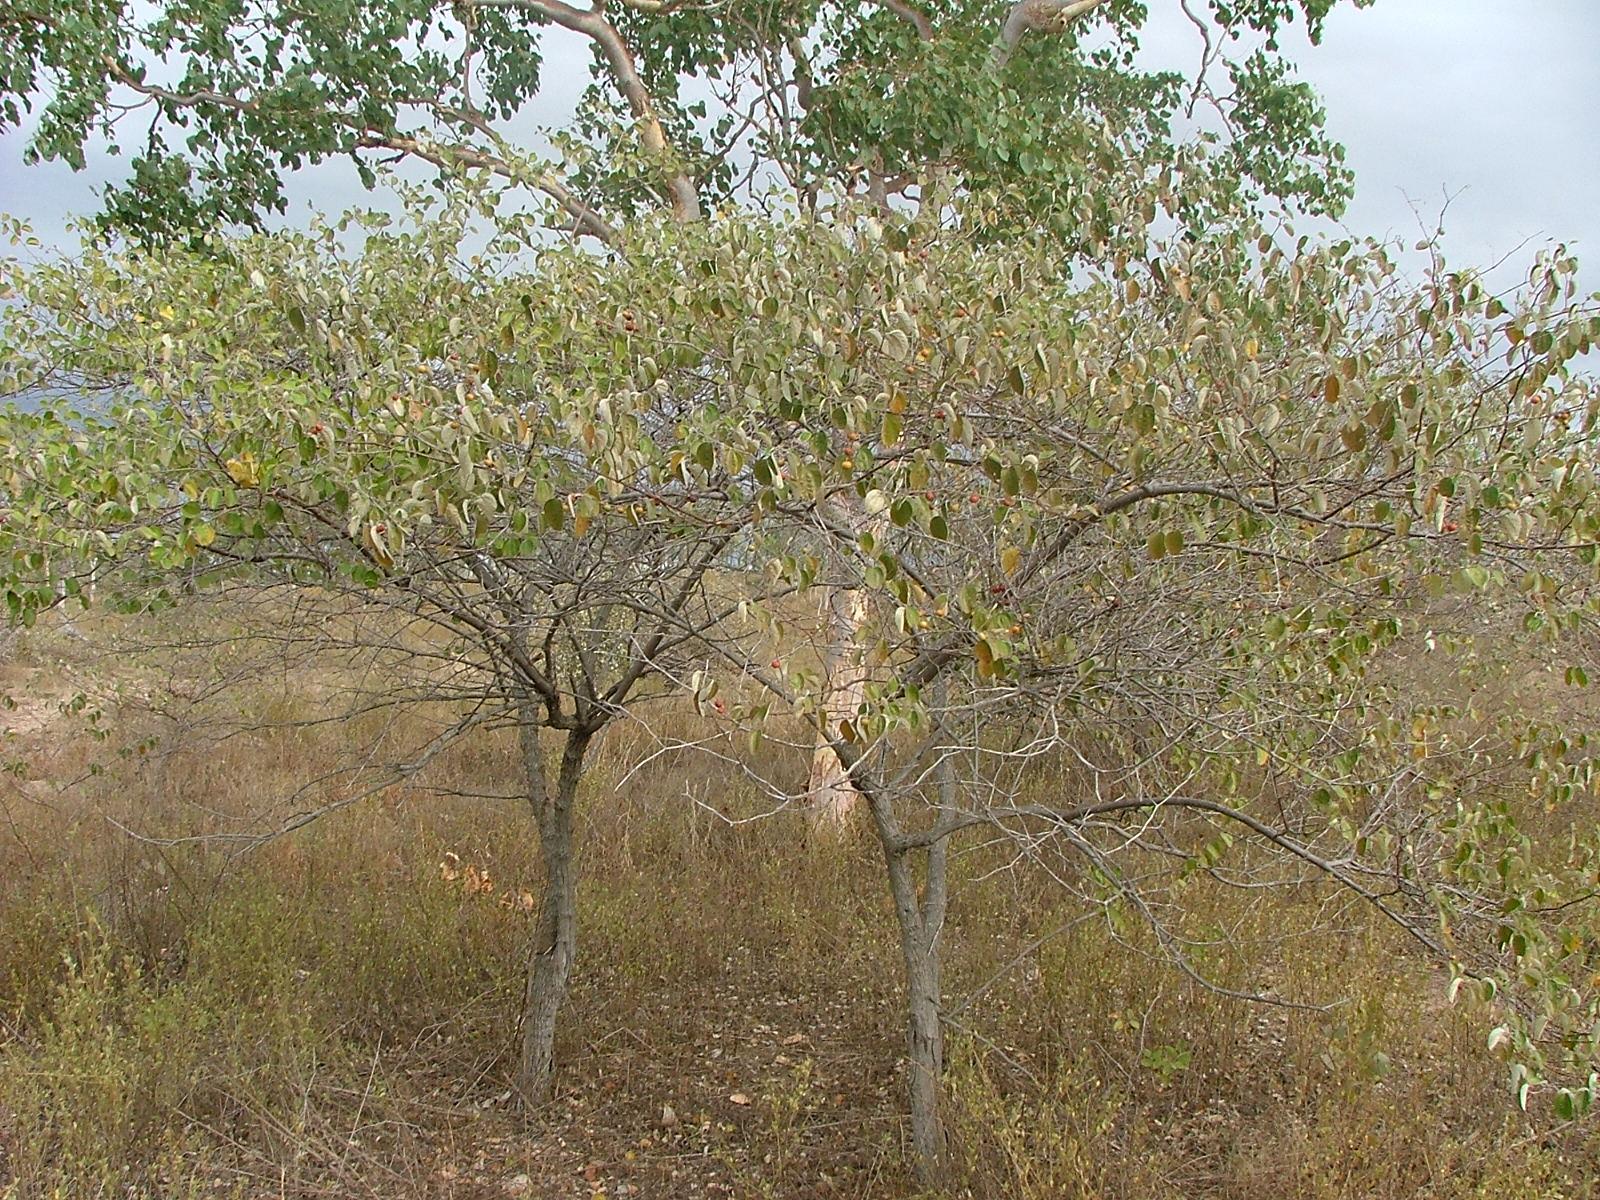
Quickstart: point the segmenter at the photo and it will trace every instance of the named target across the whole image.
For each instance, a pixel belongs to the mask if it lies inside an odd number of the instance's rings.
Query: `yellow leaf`
[[[379,534],[374,526],[368,524],[363,531],[363,540],[373,559],[385,568],[393,567],[395,561],[381,534]]]
[[[1324,381],[1324,396],[1327,403],[1332,404],[1338,403],[1341,392],[1341,383],[1338,377],[1330,374]]]
[[[1020,565],[1022,556],[1019,548],[1014,546],[1007,546],[1000,553],[1000,563],[1002,571],[1008,575],[1014,574]]]
[[[239,457],[228,459],[225,464],[226,471],[235,484],[241,487],[252,488],[258,486],[260,479],[259,466],[253,454],[247,452]]]

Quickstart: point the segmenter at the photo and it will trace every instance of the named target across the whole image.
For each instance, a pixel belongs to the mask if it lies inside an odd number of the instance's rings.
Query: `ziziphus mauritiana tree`
[[[1531,856],[1481,766],[1507,746],[1534,746],[1544,765],[1521,779],[1565,803],[1587,784],[1592,764],[1533,729],[1506,729],[1503,744],[1445,748],[1450,713],[1415,705],[1372,668],[1439,592],[1525,604],[1527,632],[1554,639],[1586,630],[1594,606],[1593,389],[1568,367],[1595,339],[1594,313],[1571,304],[1569,257],[1545,262],[1521,298],[1494,297],[1467,274],[1404,286],[1381,250],[1308,246],[1288,253],[1248,220],[1221,235],[1076,257],[1069,275],[1056,247],[985,247],[981,217],[954,231],[862,217],[850,228],[810,221],[646,228],[616,260],[550,250],[526,273],[450,261],[459,226],[372,237],[360,258],[293,236],[15,271],[5,334],[10,387],[71,380],[128,396],[90,431],[53,414],[7,419],[7,600],[24,615],[55,602],[87,562],[130,604],[159,600],[172,579],[221,575],[412,621],[447,634],[437,700],[459,710],[446,740],[493,723],[516,726],[552,885],[530,967],[526,1092],[548,1086],[549,1024],[572,962],[570,808],[592,737],[652,694],[692,686],[701,709],[760,739],[791,715],[823,739],[870,803],[905,956],[913,1140],[928,1177],[940,1174],[939,1079],[947,1002],[939,971],[950,840],[973,828],[1011,839],[1035,862],[1088,864],[1086,902],[1133,911],[1187,971],[1182,912],[1121,866],[1128,853],[1174,856],[1174,868],[1253,887],[1319,874],[1385,913],[1457,970],[1461,993],[1509,999],[1513,1017],[1497,1035],[1529,1090],[1585,1056],[1594,1000],[1568,973],[1593,939],[1588,842],[1554,864]],[[843,716],[827,707],[830,679],[792,650],[784,606],[819,583],[866,597],[863,702]],[[1074,753],[1079,803],[1038,796],[1030,771]],[[556,783],[545,782],[538,728],[563,741]],[[1571,1113],[1589,1106],[1594,1088],[1576,1080],[1555,1094]],[[1466,670],[1495,650],[1465,637],[1451,647]]]
[[[702,660],[738,601],[721,580],[728,549],[761,514],[745,501],[749,463],[778,424],[759,395],[738,385],[740,321],[705,321],[706,309],[685,303],[676,263],[646,250],[608,262],[574,250],[548,250],[518,274],[489,258],[458,261],[459,224],[449,219],[400,234],[371,229],[361,254],[340,254],[332,234],[217,241],[204,251],[89,252],[79,261],[9,274],[0,389],[16,395],[49,383],[105,398],[88,414],[50,404],[34,415],[7,411],[0,468],[6,603],[22,621],[82,592],[90,571],[99,572],[101,601],[137,610],[169,603],[177,590],[227,586],[239,602],[282,600],[295,625],[268,635],[268,647],[304,658],[378,663],[353,701],[358,711],[425,711],[435,733],[422,745],[353,750],[338,801],[310,802],[280,830],[240,832],[244,842],[283,832],[425,769],[446,748],[494,729],[514,729],[546,879],[528,966],[519,1087],[535,1103],[550,1095],[556,1020],[577,955],[574,813],[590,750],[605,727],[625,715],[637,720]],[[687,233],[671,247],[705,266],[710,304],[748,288],[761,233],[703,245]]]
[[[1586,684],[1581,652],[1593,634],[1600,527],[1592,462],[1600,394],[1572,365],[1600,339],[1600,305],[1578,301],[1566,252],[1541,259],[1516,295],[1496,296],[1473,274],[1444,271],[1407,283],[1383,247],[1305,244],[1284,250],[1260,225],[1245,219],[1224,233],[1074,261],[1070,277],[1053,247],[982,251],[933,226],[866,227],[834,270],[852,326],[817,325],[810,336],[836,358],[830,397],[810,410],[811,437],[790,444],[769,473],[772,509],[792,530],[768,529],[771,579],[862,596],[862,702],[843,718],[825,707],[825,681],[791,665],[781,607],[752,605],[752,641],[719,645],[729,680],[760,680],[768,694],[725,714],[730,728],[760,733],[776,716],[808,715],[868,803],[899,925],[905,977],[912,1140],[926,1175],[937,1178],[945,1149],[938,1103],[946,1019],[965,1006],[941,990],[952,840],[971,830],[1034,865],[1087,908],[1146,925],[1171,963],[1198,983],[1245,998],[1309,1006],[1330,997],[1283,997],[1210,979],[1181,902],[1186,882],[1295,893],[1309,886],[1373,907],[1455,977],[1450,996],[1500,1002],[1507,1017],[1495,1034],[1520,1102],[1542,1087],[1565,1117],[1593,1104],[1597,995],[1581,965],[1600,933],[1591,893],[1600,840],[1579,830],[1571,847],[1534,848],[1507,802],[1528,794],[1580,822],[1595,768],[1583,730],[1482,710],[1469,689],[1527,655],[1555,659],[1569,688]],[[1460,701],[1413,693],[1387,664],[1438,644],[1452,659]],[[800,537],[831,539],[834,555],[794,555]],[[1462,741],[1460,721],[1487,722],[1493,735]],[[1452,616],[1459,607],[1497,615],[1485,625]],[[786,781],[751,768],[775,799]],[[802,307],[774,286],[779,312]]]
[[[1180,220],[1201,225],[1253,196],[1275,197],[1312,212],[1338,212],[1352,184],[1310,89],[1296,82],[1278,44],[1300,24],[1315,43],[1334,0],[1251,0],[1146,6],[1119,0],[979,0],[960,4],[621,0],[584,7],[553,0],[407,0],[367,5],[206,0],[136,5],[117,0],[14,5],[0,16],[0,129],[33,112],[29,156],[82,166],[100,137],[132,152],[128,174],[104,194],[103,223],[145,243],[221,226],[250,226],[287,206],[286,176],[302,166],[347,158],[370,187],[379,164],[403,160],[438,169],[445,180],[476,173],[545,201],[553,226],[615,246],[628,219],[658,211],[692,223],[755,203],[824,214],[842,191],[884,209],[940,211],[954,195],[985,195],[986,238],[1049,236],[1080,246],[1122,234],[1113,178],[1163,175],[1201,135],[1218,146],[1184,196]],[[830,708],[845,713],[857,703],[862,644],[853,631],[863,598],[850,592],[825,598],[834,630]],[[530,138],[553,60],[587,46],[594,78],[569,121]],[[1145,70],[1135,56],[1151,19],[1195,30],[1193,71]],[[808,794],[823,820],[840,821],[854,809],[854,794],[819,742]]]

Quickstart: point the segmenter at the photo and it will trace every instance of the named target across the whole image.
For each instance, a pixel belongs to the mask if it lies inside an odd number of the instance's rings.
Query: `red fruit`
[[[771,669],[778,670],[782,668],[782,660],[774,657],[770,664]]]
[[[1456,533],[1459,527],[1457,523],[1452,521],[1444,523],[1442,527],[1444,533]]]
[[[981,497],[978,493],[974,492],[969,495],[969,502],[974,505],[981,503]]]

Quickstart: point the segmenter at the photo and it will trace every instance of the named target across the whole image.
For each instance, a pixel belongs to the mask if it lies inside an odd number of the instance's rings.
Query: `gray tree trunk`
[[[915,874],[907,852],[889,854],[888,869],[900,927],[902,955],[907,991],[907,1084],[913,1149],[918,1176],[925,1185],[937,1186],[943,1182],[947,1165],[946,1141],[942,1110],[942,1078],[944,1067],[940,952],[947,896],[947,840],[940,840],[930,847],[922,896],[918,896]]]
[[[576,881],[573,840],[573,810],[590,734],[568,732],[554,791],[545,788],[536,727],[525,724],[522,731],[523,753],[539,834],[546,877],[539,921],[528,964],[524,1005],[522,1050],[518,1074],[518,1089],[526,1105],[542,1105],[551,1098],[555,1066],[554,1043],[559,1013],[568,991],[576,954],[577,924]]]

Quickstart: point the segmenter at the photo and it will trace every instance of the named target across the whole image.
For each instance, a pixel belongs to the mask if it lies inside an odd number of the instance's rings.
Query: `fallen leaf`
[[[740,1092],[735,1092],[728,1097],[729,1101],[735,1105],[744,1106],[751,1104],[751,1099],[747,1094]]]

